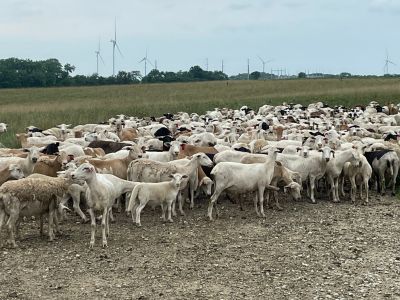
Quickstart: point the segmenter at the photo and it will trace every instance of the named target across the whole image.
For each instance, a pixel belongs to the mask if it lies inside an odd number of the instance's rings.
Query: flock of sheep
[[[40,232],[43,233],[43,221],[47,215],[49,240],[53,240],[59,229],[59,221],[68,209],[68,201],[72,200],[73,209],[86,223],[89,219],[81,209],[81,205],[87,208],[91,223],[90,248],[95,244],[96,212],[101,212],[102,245],[106,248],[110,221],[114,220],[113,211],[125,208],[126,213],[131,213],[133,222],[141,226],[140,215],[145,206],[161,206],[163,221],[173,222],[172,216],[176,216],[176,205],[183,216],[185,202],[193,210],[195,198],[211,196],[208,206],[208,219],[213,220],[213,208],[218,216],[218,202],[222,193],[232,200],[237,200],[242,208],[242,202],[249,194],[253,200],[256,214],[264,218],[264,198],[270,206],[274,197],[277,208],[281,210],[277,194],[282,186],[284,193],[298,201],[306,194],[314,204],[318,189],[327,189],[333,203],[346,195],[344,188],[346,180],[351,181],[350,198],[355,203],[358,189],[363,203],[368,204],[370,187],[383,195],[389,187],[394,195],[399,165],[400,147],[397,140],[400,133],[400,116],[397,105],[382,106],[373,101],[367,106],[348,108],[340,106],[330,107],[319,102],[304,106],[300,104],[264,105],[256,111],[246,106],[236,110],[225,108],[208,111],[203,115],[180,112],[173,115],[168,112],[159,118],[151,117],[141,118],[118,115],[104,124],[86,124],[73,127],[64,124],[45,130],[32,126],[27,127],[27,132],[15,135],[21,144],[21,149],[0,148],[0,234],[4,224],[8,230],[8,243],[14,247],[20,221],[25,217],[36,216],[40,218]],[[7,131],[7,124],[0,122],[0,134]]]

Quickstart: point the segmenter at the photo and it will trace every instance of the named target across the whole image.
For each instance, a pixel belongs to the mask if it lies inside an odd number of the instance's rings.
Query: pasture
[[[116,114],[122,113],[135,116],[157,116],[163,113],[182,111],[203,113],[207,110],[217,107],[239,108],[243,105],[258,107],[267,103],[276,105],[286,101],[306,104],[317,101],[323,101],[329,104],[341,104],[349,106],[353,104],[365,104],[372,100],[383,103],[392,102],[396,103],[400,101],[400,79],[393,79],[373,78],[369,79],[347,79],[343,80],[333,79],[254,81],[204,82],[169,84],[158,84],[115,86],[53,88],[21,89],[6,89],[0,90],[0,122],[9,123],[10,131],[0,136],[0,143],[10,147],[17,147],[15,133],[23,132],[27,126],[34,125],[43,128],[49,128],[57,124],[66,123],[79,124],[104,121]]]
[[[252,199],[248,199],[242,212],[239,206],[221,197],[219,207],[221,215],[214,222],[207,221],[206,212],[209,198],[196,199],[194,210],[185,209],[186,215],[174,217],[174,223],[161,223],[159,207],[154,212],[147,206],[142,215],[142,227],[136,227],[124,213],[115,213],[116,222],[111,225],[107,248],[101,248],[99,225],[97,226],[95,250],[89,250],[90,224],[81,224],[80,218],[71,211],[61,225],[62,235],[49,243],[46,236],[39,236],[39,222],[37,218],[28,218],[21,223],[21,237],[18,241],[19,249],[3,247],[6,230],[0,232],[0,299],[128,299],[362,299],[400,299],[400,256],[399,231],[400,204],[397,197],[381,196],[371,191],[369,205],[351,204],[348,196],[339,203],[332,203],[324,189],[318,193],[317,204],[311,204],[307,197],[295,202],[289,199],[288,194],[278,193],[283,210],[266,209],[266,218],[258,218],[254,211]],[[157,116],[167,112],[181,111],[202,113],[215,107],[238,108],[244,104],[254,108],[264,104],[278,104],[284,101],[302,103],[321,101],[335,105],[365,104],[374,99],[382,104],[400,102],[400,81],[396,79],[345,79],[207,82],[184,84],[171,84],[33,89],[0,90],[0,122],[8,122],[10,130],[0,136],[0,142],[7,146],[16,147],[15,133],[25,131],[26,126],[35,125],[44,129],[62,123],[80,124],[104,121],[116,114],[122,113],[135,116]]]

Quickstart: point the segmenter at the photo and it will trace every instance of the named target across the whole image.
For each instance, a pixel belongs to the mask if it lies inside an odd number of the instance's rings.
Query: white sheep
[[[276,149],[271,149],[265,163],[249,164],[244,164],[232,162],[222,162],[216,165],[211,172],[214,177],[215,185],[215,189],[214,193],[211,197],[208,209],[208,216],[210,220],[213,220],[212,213],[213,206],[222,192],[226,190],[230,192],[239,193],[244,193],[257,191],[258,193],[254,201],[255,208],[257,215],[265,217],[263,206],[264,194],[265,188],[270,188],[276,190],[277,188],[269,186],[273,177],[275,160],[278,152]],[[258,210],[257,204],[260,203],[260,213]]]
[[[172,180],[167,182],[151,183],[139,183],[133,190],[130,199],[128,209],[129,212],[132,212],[132,221],[141,227],[140,216],[141,212],[146,205],[150,202],[154,208],[155,205],[160,205],[162,209],[162,218],[165,222],[165,211],[168,210],[168,221],[173,222],[171,215],[172,205],[176,198],[181,186],[183,180],[189,176],[176,173],[169,176]]]
[[[91,233],[90,248],[94,248],[95,238],[96,220],[95,215],[95,211],[102,211],[102,246],[107,248],[107,235],[109,235],[109,215],[115,200],[125,193],[131,192],[137,183],[124,180],[110,174],[97,174],[94,166],[88,163],[83,163],[72,173],[71,177],[76,180],[85,180],[88,186],[86,193],[86,198],[88,209],[91,219]]]

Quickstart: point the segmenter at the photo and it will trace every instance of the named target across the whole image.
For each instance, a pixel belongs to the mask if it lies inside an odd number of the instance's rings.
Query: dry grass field
[[[17,146],[15,139],[15,133],[24,131],[26,126],[33,125],[43,128],[49,128],[57,124],[66,123],[78,124],[103,121],[116,114],[121,113],[137,116],[156,116],[166,112],[184,111],[202,113],[215,107],[226,107],[237,108],[243,105],[248,105],[255,108],[267,103],[278,104],[284,101],[297,102],[306,104],[315,101],[324,101],[330,104],[341,104],[348,105],[366,103],[372,100],[376,100],[382,103],[391,102],[397,103],[400,98],[400,79],[348,79],[344,80],[332,79],[256,81],[203,82],[189,83],[86,87],[46,88],[26,89],[6,89],[0,90],[0,122],[7,122],[10,126],[10,131],[6,134],[0,136],[0,143],[9,146]]]

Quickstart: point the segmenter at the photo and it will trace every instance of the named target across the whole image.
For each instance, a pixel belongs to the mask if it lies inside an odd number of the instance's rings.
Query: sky
[[[346,71],[355,74],[383,74],[387,50],[390,60],[398,65],[389,65],[389,73],[400,73],[400,41],[398,37],[400,25],[400,0],[139,0],[0,0],[0,58],[15,57],[34,60],[57,58],[62,64],[69,63],[76,67],[75,74],[89,75],[96,72],[96,51],[100,40],[101,54],[105,62],[99,64],[99,74],[105,76],[112,75],[112,44],[110,40],[114,34],[114,20],[117,25],[117,40],[122,56],[117,51],[115,59],[116,70],[132,71],[137,70],[144,74],[144,64],[138,64],[148,50],[148,59],[153,63],[157,60],[158,69],[164,71],[188,70],[192,65],[200,65],[204,70],[208,59],[208,70],[221,70],[222,59],[224,63],[224,72],[230,75],[247,72],[247,59],[250,63],[250,71],[263,71],[260,57],[265,61],[273,60],[265,65],[265,72],[284,68],[288,74],[321,72],[335,74]]]

